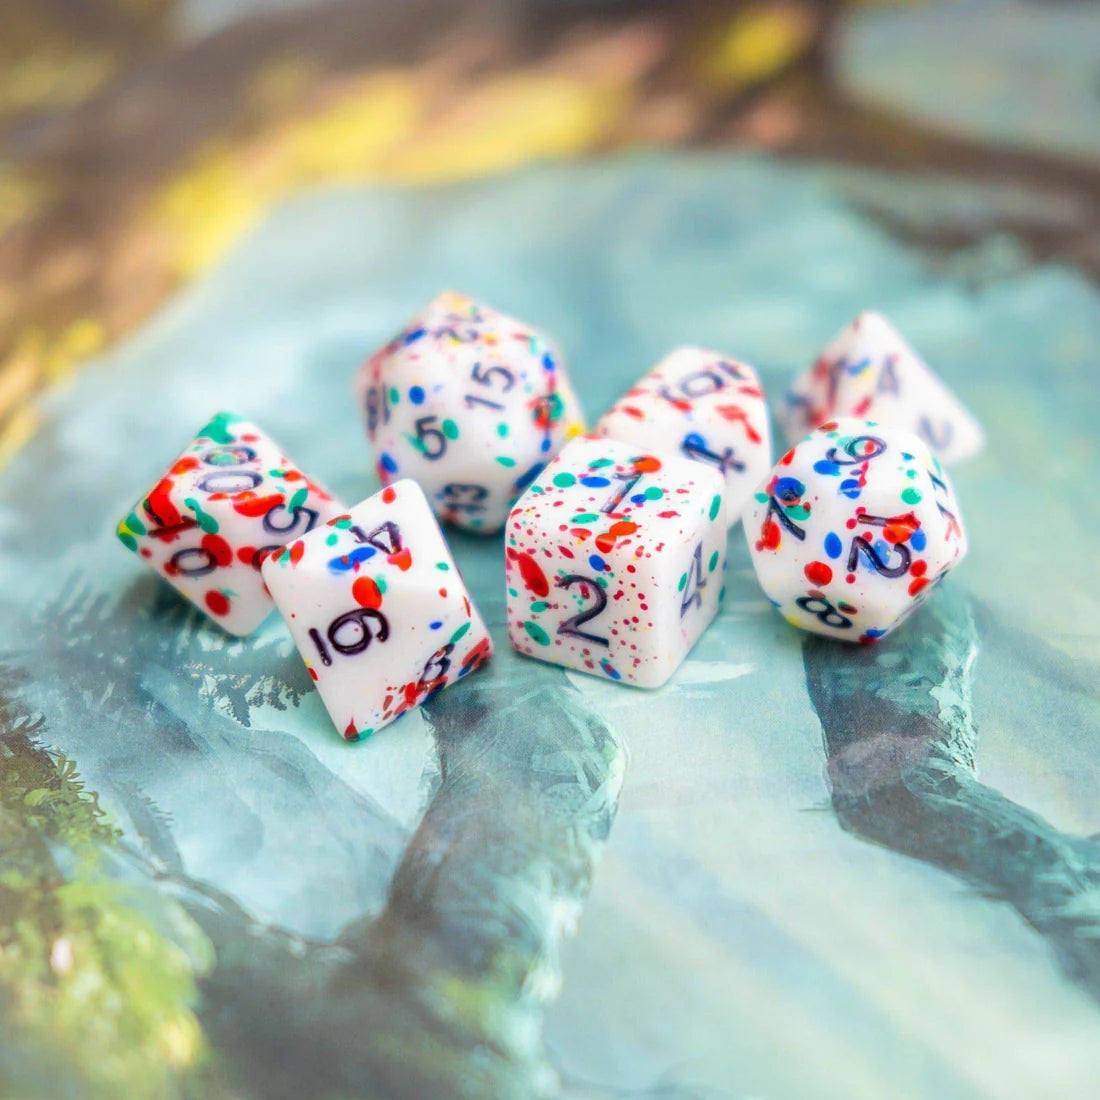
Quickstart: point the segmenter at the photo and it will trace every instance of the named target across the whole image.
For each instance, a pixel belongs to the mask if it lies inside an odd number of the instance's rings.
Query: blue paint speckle
[[[530,486],[539,475],[545,467],[544,463],[539,462],[531,467],[516,480],[514,487],[517,492],[523,492]]]
[[[430,630],[437,630],[441,628],[443,624],[442,621],[434,621],[429,624]]]
[[[425,399],[425,392],[422,387],[415,385],[410,387],[408,396],[412,404],[417,405],[422,405]]]
[[[605,477],[597,475],[588,475],[580,479],[582,485],[591,488],[601,488],[609,486],[611,483],[609,479]]]
[[[792,504],[800,500],[805,490],[805,485],[797,479],[792,477],[782,477],[776,483],[774,495],[784,504]]]
[[[843,545],[839,536],[835,532],[831,532],[826,535],[824,542],[824,546],[825,552],[829,558],[836,559],[840,557],[843,549]]]
[[[374,547],[368,546],[359,546],[348,553],[331,559],[328,563],[328,570],[333,573],[338,574],[354,571],[360,563],[368,560],[375,555],[376,551]]]
[[[910,543],[913,549],[918,551],[923,551],[927,544],[927,538],[925,532],[918,528],[910,537]]]
[[[396,461],[390,454],[383,452],[379,458],[379,462],[383,469],[392,475],[398,471],[398,465]]]
[[[593,553],[588,560],[590,565],[595,571],[600,572],[607,570],[607,562],[599,555]]]
[[[835,476],[839,474],[839,467],[837,463],[825,459],[815,462],[814,469],[817,473],[828,476]]]

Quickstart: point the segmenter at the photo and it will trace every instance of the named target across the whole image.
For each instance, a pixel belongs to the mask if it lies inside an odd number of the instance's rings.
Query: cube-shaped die
[[[448,291],[431,303],[391,343],[370,358],[360,373],[361,398],[380,480],[386,485],[399,477],[412,477],[424,487],[434,511],[442,519],[466,530],[489,534],[500,530],[513,503],[567,439],[583,432],[583,418],[559,352],[542,333],[463,295]]]
[[[447,685],[471,672],[491,656],[491,641],[483,621],[473,605],[422,490],[412,481],[403,478],[266,560],[262,572],[336,728],[350,741],[369,736]]]
[[[507,616],[510,641],[519,652],[550,662],[644,687],[658,687],[668,679],[717,613],[723,594],[727,531],[722,478],[716,470],[673,453],[647,451],[620,441],[584,438],[570,443],[536,480],[513,509],[506,527]]]
[[[943,577],[966,555],[967,540],[951,481],[939,462],[913,433],[852,418],[825,423],[780,459],[746,513],[745,530],[757,578],[769,599],[795,627],[853,642],[872,642],[891,631],[919,606]]]
[[[715,467],[725,480],[726,515],[730,527],[738,521],[753,492],[771,466],[770,424],[763,391],[755,370],[747,364],[699,347],[680,347],[671,352],[602,417],[596,428],[596,434],[641,446],[676,452]]]
[[[293,465],[277,444],[255,425],[231,413],[220,413],[201,429],[190,446],[117,526],[118,538],[229,633],[244,636],[259,626],[274,606],[259,570],[269,552],[308,532],[343,510],[343,506]]]
[[[787,394],[779,416],[789,442],[793,445],[820,424],[839,417],[867,419],[914,432],[940,461],[949,464],[977,453],[984,445],[984,433],[975,418],[882,315],[866,311],[849,323],[826,347],[812,367],[796,380]]]

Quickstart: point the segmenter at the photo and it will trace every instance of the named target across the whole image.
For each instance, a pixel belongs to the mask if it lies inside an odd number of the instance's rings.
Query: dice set
[[[258,426],[227,412],[216,415],[116,528],[121,541],[228,633],[244,636],[277,607],[336,727],[349,741],[367,737],[482,665],[492,654],[491,638],[451,556],[439,522],[482,535],[504,532],[507,634],[515,651],[533,658],[639,687],[657,688],[668,680],[718,613],[725,594],[727,530],[742,519],[751,560],[767,599],[797,628],[852,642],[874,643],[910,616],[967,553],[966,531],[945,463],[974,454],[984,440],[979,425],[883,317],[865,312],[847,326],[790,389],[780,418],[794,446],[771,467],[769,416],[759,376],[749,364],[699,347],[677,347],[638,381],[584,438],[581,411],[558,350],[537,330],[458,293],[443,293],[362,367],[358,389],[382,489],[349,510],[304,474]]]

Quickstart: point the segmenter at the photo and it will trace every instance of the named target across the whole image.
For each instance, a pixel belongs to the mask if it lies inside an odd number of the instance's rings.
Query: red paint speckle
[[[804,572],[806,576],[811,583],[820,586],[824,586],[830,583],[833,578],[833,572],[830,566],[825,563],[818,561],[814,561],[805,566]]]
[[[214,534],[208,534],[203,537],[201,544],[202,548],[208,552],[219,567],[231,565],[233,558],[232,548],[224,538]]]
[[[526,553],[521,553],[516,556],[518,564],[525,586],[538,597],[546,597],[549,593],[549,583],[541,567],[531,555]]]
[[[411,552],[407,547],[397,553],[388,556],[387,560],[390,564],[395,565],[403,572],[408,570],[412,564]]]
[[[352,596],[361,606],[371,609],[376,609],[380,607],[382,602],[382,594],[377,584],[371,577],[361,576],[354,581],[352,587]]]
[[[224,594],[215,590],[206,593],[205,598],[205,604],[211,613],[220,616],[228,614],[230,607],[230,602]]]
[[[393,503],[396,499],[396,492],[393,487],[387,486],[382,492],[382,499],[384,503],[389,504]]]

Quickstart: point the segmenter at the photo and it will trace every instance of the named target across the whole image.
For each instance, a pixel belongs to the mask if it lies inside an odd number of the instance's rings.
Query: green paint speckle
[[[241,417],[228,412],[220,412],[198,433],[200,437],[208,438],[216,443],[223,444],[233,443],[235,439],[229,430],[230,426],[241,421]]]
[[[644,497],[648,500],[654,501],[662,499],[664,495],[664,490],[656,486],[649,486],[644,492]]]
[[[456,644],[460,639],[466,635],[470,628],[471,622],[468,620],[459,627],[457,629],[451,636],[449,640],[449,644]]]
[[[380,593],[385,594],[387,590],[387,583],[384,577],[380,575],[374,577],[375,583]]]
[[[922,494],[914,487],[910,486],[905,488],[901,494],[901,498],[905,503],[913,505],[919,503],[922,499]]]
[[[530,608],[532,612],[540,613],[548,608],[549,604],[547,600],[538,600],[531,603]]]
[[[447,418],[442,421],[441,426],[441,430],[446,437],[451,440],[456,440],[459,436],[459,430],[458,426],[454,420]]]
[[[683,592],[686,587],[688,579],[687,573],[683,573],[679,579],[677,587],[678,591]]]
[[[598,514],[587,512],[578,514],[572,518],[571,522],[581,524],[589,523],[597,521],[599,518]]]
[[[572,486],[576,483],[576,477],[572,474],[567,472],[557,473],[553,479],[553,484],[560,488],[568,488]]]
[[[597,459],[589,464],[589,468],[594,470],[604,468],[614,464],[612,459]]]
[[[715,551],[709,560],[708,567],[708,572],[714,572],[717,566],[720,556],[718,551]]]
[[[502,455],[496,457],[496,462],[502,466],[510,468],[516,465],[515,459],[511,457]]]
[[[545,646],[550,646],[550,637],[542,627],[531,621],[525,621],[523,625],[526,632],[537,644]]]
[[[185,498],[184,505],[193,511],[199,526],[205,533],[214,534],[220,529],[217,520],[211,515],[203,510],[201,506],[195,498]]]
[[[496,432],[502,438],[506,438],[509,433],[509,428],[506,422],[502,422],[497,425]]]
[[[445,572],[450,570],[450,565],[446,562],[437,562],[435,567],[440,570]]]
[[[722,500],[721,496],[716,494],[711,501],[709,512],[709,518],[714,521],[717,517],[721,506]]]

